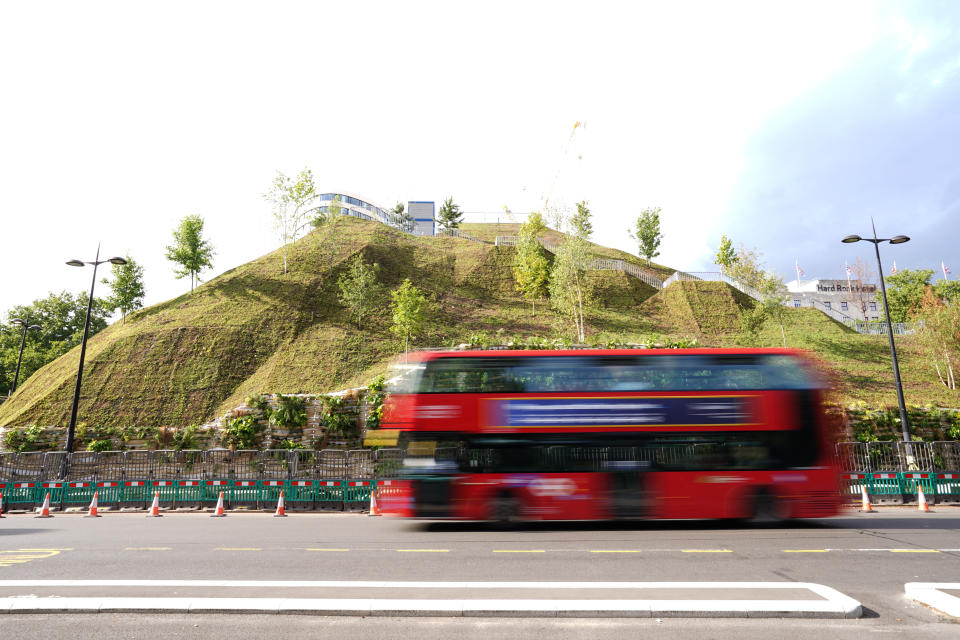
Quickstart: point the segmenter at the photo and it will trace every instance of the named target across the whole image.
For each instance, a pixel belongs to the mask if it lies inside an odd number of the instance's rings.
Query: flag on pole
[[[798,260],[795,260],[795,267],[797,275],[797,279],[798,285],[800,280],[803,275],[805,275],[804,271],[800,268],[798,264]]]
[[[891,275],[893,275],[897,273],[897,268],[895,260],[891,269]]]
[[[946,264],[942,260],[941,262],[941,268],[943,272],[945,280],[946,279],[948,279],[948,274],[950,273],[950,269],[944,265]]]
[[[845,268],[848,278],[848,280],[852,272],[851,268],[848,263],[845,263]]]

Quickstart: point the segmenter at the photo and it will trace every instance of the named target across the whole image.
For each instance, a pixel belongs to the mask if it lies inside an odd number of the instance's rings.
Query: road
[[[4,615],[3,626],[16,625],[22,638],[59,636],[61,631],[86,638],[136,637],[146,628],[177,637],[260,637],[277,629],[335,633],[334,637],[448,638],[452,632],[463,637],[516,637],[548,632],[557,637],[618,637],[640,631],[655,638],[682,631],[719,638],[769,637],[773,626],[781,637],[798,637],[818,630],[842,637],[874,636],[877,632],[910,633],[911,637],[947,638],[960,633],[960,626],[903,596],[905,582],[960,582],[960,509],[943,508],[926,515],[910,509],[885,509],[875,514],[849,513],[836,518],[772,527],[741,528],[713,523],[676,523],[531,525],[504,532],[473,524],[413,522],[354,514],[293,514],[285,520],[258,513],[235,513],[219,519],[200,514],[170,513],[156,520],[139,513],[109,513],[96,520],[66,513],[47,520],[12,514],[0,521],[0,580],[166,580],[343,581],[611,582],[734,581],[813,582],[831,587],[861,602],[865,612],[860,620],[564,620],[377,618],[193,614]],[[114,595],[199,595],[252,594],[244,589],[181,586],[164,590],[150,587],[97,587]],[[5,587],[0,595],[77,595],[67,588]],[[283,597],[326,597],[304,588],[283,588]],[[569,597],[584,597],[585,592],[574,589]]]

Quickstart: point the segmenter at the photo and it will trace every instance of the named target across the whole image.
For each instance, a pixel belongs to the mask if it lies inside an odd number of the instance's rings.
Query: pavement
[[[479,628],[490,638],[549,632],[558,637],[622,637],[623,633],[708,632],[713,637],[770,637],[771,624],[783,638],[810,634],[812,629],[834,629],[838,638],[885,632],[910,633],[912,637],[952,637],[959,632],[955,619],[905,596],[906,583],[958,583],[960,579],[960,509],[940,508],[931,513],[894,507],[871,514],[851,512],[835,518],[776,526],[743,528],[718,522],[531,524],[506,532],[475,524],[417,522],[350,514],[294,513],[284,520],[265,513],[234,513],[217,520],[202,514],[168,513],[158,520],[134,513],[109,513],[96,520],[66,513],[47,520],[13,514],[0,521],[0,595],[21,601],[78,598],[175,598],[250,597],[268,599],[369,599],[372,588],[377,597],[388,599],[433,599],[440,588],[446,601],[495,600],[514,604],[523,600],[584,601],[660,601],[678,596],[687,601],[824,600],[804,585],[821,585],[862,604],[858,618],[842,620],[731,620],[682,620],[655,615],[633,619],[522,619],[493,617],[489,618],[325,617],[196,613],[78,614],[59,618],[44,614],[8,613],[1,618],[6,629],[13,622],[24,638],[60,628],[59,619],[73,620],[72,633],[85,637],[138,637],[139,624],[148,622],[172,637],[195,637],[194,630],[206,628],[205,637],[252,637],[272,628],[336,633],[335,637],[473,637]],[[147,581],[139,586],[128,583],[67,585],[64,580]],[[719,599],[705,583],[733,583]],[[742,584],[775,583],[776,596]],[[416,587],[413,582],[461,584],[445,587]],[[569,583],[560,597],[550,583]],[[224,585],[224,581],[250,581],[252,586]],[[664,583],[700,583],[665,588]],[[618,583],[601,589],[598,583]]]

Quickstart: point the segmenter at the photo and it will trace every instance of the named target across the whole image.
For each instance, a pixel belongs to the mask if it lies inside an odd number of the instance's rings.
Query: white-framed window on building
[[[870,311],[877,311],[877,303],[875,302],[869,302],[869,307]]]
[[[843,311],[847,311],[848,309],[848,303],[846,302],[841,302],[841,308]]]
[[[826,309],[830,309],[832,308],[831,303],[830,301],[825,301],[823,303]]]
[[[793,306],[796,308],[800,308],[801,306],[801,301],[797,299],[793,300]]]

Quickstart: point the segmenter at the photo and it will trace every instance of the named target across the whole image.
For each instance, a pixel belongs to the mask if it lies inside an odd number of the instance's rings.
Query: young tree
[[[638,254],[645,259],[648,265],[653,258],[659,255],[658,249],[662,239],[662,234],[660,228],[660,207],[644,209],[636,220],[634,229],[627,232],[639,243]]]
[[[873,292],[878,289],[876,279],[876,272],[869,264],[858,256],[853,263],[848,265],[849,269],[849,289],[844,296],[850,305],[859,310],[865,321],[867,317],[868,304],[873,298]],[[873,291],[869,291],[865,288],[872,287]]]
[[[924,294],[929,285],[933,270],[923,269],[903,270],[885,278],[887,298],[892,322],[906,322],[919,310]],[[883,303],[882,292],[878,290],[875,295],[877,301],[881,304]]]
[[[330,267],[332,268],[337,244],[337,226],[343,214],[343,209],[339,195],[335,195],[332,199],[329,204],[316,210],[318,214],[311,221],[311,225],[317,229],[325,228],[326,232],[322,242],[324,248],[324,252],[328,254]]]
[[[760,291],[763,297],[762,305],[765,309],[766,315],[777,322],[781,330],[783,348],[787,348],[784,325],[784,320],[787,313],[787,308],[786,303],[789,298],[786,287],[782,279],[771,272],[765,276]]]
[[[590,212],[584,201],[577,204],[577,213],[570,217],[570,232],[555,253],[553,268],[550,275],[549,289],[551,304],[561,314],[573,320],[578,339],[581,343],[585,341],[585,325],[584,310],[589,308],[592,301],[592,288],[585,275],[590,263],[589,236],[592,231]]]
[[[394,218],[394,222],[400,229],[409,233],[413,232],[415,224],[415,219],[406,210],[405,206],[402,202],[398,202],[392,210],[391,212]]]
[[[283,250],[283,272],[287,274],[287,245],[295,240],[305,226],[312,203],[319,197],[311,171],[305,168],[293,179],[278,171],[268,191],[261,196],[271,204],[276,229],[279,231]]]
[[[122,314],[122,324],[125,324],[125,318],[128,312],[142,308],[144,295],[143,268],[133,259],[128,255],[126,264],[120,265],[112,265],[113,280],[102,279],[102,283],[111,285],[112,295],[104,300],[105,306],[112,312],[119,308]]]
[[[182,219],[178,227],[173,232],[174,244],[166,247],[166,258],[180,265],[181,269],[175,269],[175,277],[179,279],[189,275],[191,279],[191,294],[194,288],[195,281],[200,282],[199,273],[206,268],[212,268],[213,246],[203,235],[204,219],[197,215],[190,215]]]
[[[721,267],[721,273],[725,273],[737,260],[737,256],[732,244],[731,240],[722,234],[717,254],[716,252],[714,263]]]
[[[437,221],[446,229],[453,229],[458,228],[462,220],[463,215],[458,204],[454,204],[452,196],[446,199],[441,206],[437,216]]]
[[[919,325],[918,334],[920,342],[934,367],[941,384],[954,391],[958,388],[953,365],[960,357],[960,306],[957,302],[947,303],[936,293],[932,287],[927,287],[916,314],[923,322]]]
[[[727,275],[736,281],[759,291],[763,288],[766,275],[763,262],[761,261],[762,253],[755,248],[751,250],[747,250],[744,245],[740,244],[735,257],[731,265],[727,267]]]
[[[425,295],[416,287],[412,284],[408,278],[396,289],[391,292],[392,303],[391,304],[393,324],[390,329],[394,334],[404,339],[404,353],[407,353],[409,340],[418,336],[422,333],[429,308],[429,302]]]
[[[527,220],[520,228],[513,269],[515,280],[515,287],[532,305],[532,312],[535,316],[535,304],[537,299],[545,296],[548,292],[548,286],[550,266],[545,251],[540,242],[540,236],[547,230],[541,213],[536,212],[529,215]]]
[[[339,293],[338,300],[341,304],[350,309],[352,318],[357,322],[358,329],[362,327],[362,320],[379,301],[383,287],[376,281],[380,268],[378,263],[369,264],[365,262],[361,254],[357,254],[350,262],[346,273],[342,274],[338,281]]]

